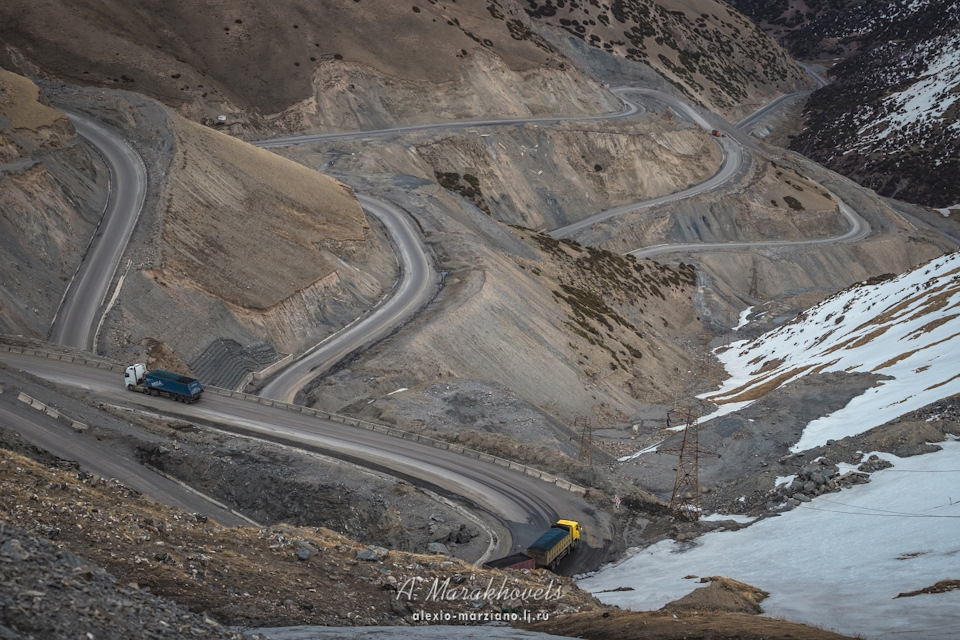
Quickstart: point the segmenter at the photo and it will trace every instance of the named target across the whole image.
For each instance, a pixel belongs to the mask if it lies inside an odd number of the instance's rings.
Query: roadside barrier
[[[319,419],[364,429],[390,436],[421,443],[520,472],[579,495],[587,493],[585,488],[538,469],[512,461],[441,440],[382,424],[327,412],[303,406],[270,399],[238,391],[205,385],[204,390],[209,393],[239,399],[285,410],[313,416]],[[0,350],[67,362],[123,373],[126,367],[105,361],[52,351],[0,344]],[[42,410],[56,411],[22,393],[28,400],[20,399]],[[87,429],[86,425],[57,415],[58,419],[62,419],[79,430]]]

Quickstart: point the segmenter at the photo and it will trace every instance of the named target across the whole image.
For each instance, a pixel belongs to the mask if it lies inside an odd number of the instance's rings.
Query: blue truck
[[[187,376],[162,370],[147,371],[145,365],[139,363],[126,367],[124,378],[126,389],[156,396],[166,396],[183,403],[193,403],[199,400],[203,392],[203,387],[199,381]]]
[[[552,527],[545,532],[526,549],[526,554],[534,559],[537,568],[546,568],[554,570],[562,559],[578,547],[582,533],[582,528],[577,521],[567,520],[558,520]]]

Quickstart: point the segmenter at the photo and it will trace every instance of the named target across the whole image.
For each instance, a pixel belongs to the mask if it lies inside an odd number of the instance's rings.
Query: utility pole
[[[592,466],[592,451],[593,447],[592,440],[592,427],[589,417],[584,416],[580,416],[574,419],[574,428],[580,427],[581,438],[580,439],[580,447],[577,459]]]
[[[700,449],[699,444],[698,421],[698,414],[690,408],[686,407],[679,411],[685,422],[681,443],[679,449],[659,449],[658,453],[678,455],[677,471],[669,509],[684,518],[695,522],[699,520],[699,461],[701,454],[721,457],[713,452]],[[670,416],[668,411],[668,422]]]

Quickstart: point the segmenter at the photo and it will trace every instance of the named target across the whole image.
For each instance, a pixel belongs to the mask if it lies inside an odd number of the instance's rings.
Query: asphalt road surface
[[[775,240],[699,243],[657,245],[635,250],[628,253],[638,258],[648,258],[671,253],[683,253],[752,248],[799,247],[822,244],[831,244],[843,242],[854,242],[862,239],[869,235],[871,231],[870,224],[844,203],[840,201],[839,209],[850,225],[848,231],[837,236],[804,240],[774,241]]]
[[[346,327],[330,338],[302,356],[270,379],[260,392],[260,396],[292,403],[300,389],[350,353],[372,343],[386,335],[405,320],[415,315],[433,296],[440,279],[413,221],[408,215],[392,204],[359,194],[358,199],[365,210],[381,220],[392,237],[401,266],[401,280],[394,292],[369,313]]]
[[[81,390],[96,401],[136,408],[178,417],[192,422],[285,444],[304,447],[370,468],[387,471],[393,475],[430,488],[442,495],[460,497],[477,511],[489,514],[485,520],[496,536],[488,557],[493,558],[513,553],[518,543],[527,544],[559,518],[578,520],[584,524],[586,544],[560,566],[565,573],[574,573],[597,568],[602,562],[613,560],[608,543],[613,534],[613,526],[608,516],[576,494],[521,472],[416,441],[404,439],[244,399],[208,393],[197,404],[185,405],[161,398],[123,390],[119,372],[62,361],[0,350],[0,361],[60,385]],[[115,453],[92,443],[86,462],[93,468],[102,468]],[[27,425],[29,439],[45,437]]]
[[[109,288],[139,217],[146,195],[147,177],[143,161],[131,147],[114,133],[84,116],[70,113],[70,117],[78,133],[97,150],[109,168],[110,176],[109,196],[100,222],[91,240],[82,263],[68,287],[52,325],[50,340],[62,345],[91,351],[102,319],[101,312]]]
[[[218,502],[148,469],[137,461],[118,454],[86,434],[79,433],[71,427],[16,399],[15,394],[1,394],[0,399],[0,422],[8,429],[18,432],[31,443],[61,458],[78,462],[84,470],[108,479],[112,478],[160,502],[180,508],[192,513],[203,514],[226,526],[248,525],[255,524],[249,519],[237,514]]]

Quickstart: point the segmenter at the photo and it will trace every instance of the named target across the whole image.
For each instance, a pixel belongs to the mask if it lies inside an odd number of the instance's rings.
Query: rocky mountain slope
[[[267,7],[256,1],[199,4],[173,0],[148,10],[119,2],[74,4],[56,1],[42,4],[16,1],[0,7],[0,40],[6,44],[0,65],[30,75],[37,73],[76,83],[133,90],[155,98],[197,121],[214,122],[223,114],[236,130],[381,128],[397,122],[430,122],[486,116],[596,112],[615,108],[615,101],[600,85],[569,66],[515,17],[524,15],[509,4],[492,17],[487,0],[399,5],[387,0],[368,0],[352,3],[285,0]]]
[[[598,608],[598,602],[567,579],[546,571],[506,572],[480,569],[451,557],[417,554],[358,544],[325,528],[278,525],[270,527],[225,527],[203,516],[172,509],[141,496],[117,483],[84,473],[58,471],[6,449],[0,461],[0,482],[8,494],[0,509],[0,520],[26,530],[28,535],[45,537],[82,558],[74,563],[87,569],[68,571],[73,583],[62,585],[68,589],[89,581],[100,582],[104,569],[123,580],[114,597],[121,602],[105,608],[111,617],[129,620],[134,601],[146,598],[142,591],[185,604],[211,621],[193,620],[195,626],[215,628],[224,623],[240,627],[308,624],[341,626],[413,623],[413,611],[481,613],[470,598],[428,598],[435,577],[440,585],[450,577],[449,589],[484,592],[492,583],[494,596],[481,600],[484,611],[499,613],[500,607],[522,606],[522,596],[508,597],[513,590],[530,594],[539,588],[541,596],[525,603],[555,614]],[[16,611],[16,627],[35,627],[44,619],[9,602],[0,606]],[[0,544],[0,553],[21,553],[26,560],[26,545],[12,543],[17,531],[6,531]],[[13,586],[6,581],[2,591],[31,603],[43,596],[6,591]],[[174,606],[167,615],[155,599],[151,614],[173,623]],[[495,597],[504,582],[506,596]],[[554,598],[542,597],[548,586]],[[84,622],[91,627],[98,621],[94,618]]]
[[[526,3],[526,12],[536,23],[558,28],[589,45],[612,55],[647,64],[691,100],[735,120],[780,94],[794,91],[810,82],[806,72],[795,63],[785,51],[751,22],[725,4],[708,0],[696,0],[688,2],[657,2],[650,0],[601,2],[597,0],[547,0]]]
[[[715,406],[698,423],[700,503],[705,521],[752,521],[725,514],[747,514],[760,519],[734,532],[708,534],[686,549],[682,539],[660,543],[582,582],[609,604],[642,608],[656,607],[687,591],[684,576],[720,574],[749,582],[771,592],[765,611],[867,637],[951,638],[957,619],[952,592],[957,586],[956,566],[943,560],[958,553],[952,532],[960,507],[950,496],[960,455],[957,434],[960,429],[960,361],[957,356],[960,333],[960,253],[951,252],[900,275],[872,278],[835,294],[777,329],[716,349],[729,375],[720,388],[700,395]],[[677,435],[637,452],[630,460],[649,475],[681,437]],[[753,308],[743,313],[742,324],[766,311]],[[828,603],[823,600],[825,582],[831,584]]]
[[[396,260],[382,227],[360,210],[351,190],[398,203],[416,220],[443,278],[436,298],[413,320],[376,346],[346,360],[300,399],[323,408],[375,418],[569,472],[584,423],[595,426],[597,469],[576,469],[604,488],[647,486],[669,496],[672,462],[647,469],[610,468],[615,453],[656,442],[666,408],[719,380],[707,347],[745,304],[763,305],[766,315],[751,332],[786,322],[798,310],[855,281],[909,268],[944,251],[945,240],[877,197],[806,160],[743,138],[753,153],[736,178],[720,190],[599,224],[573,243],[539,233],[604,209],[681,189],[714,173],[722,160],[714,138],[654,100],[627,123],[574,122],[391,134],[329,141],[267,153],[238,140],[281,132],[367,128],[488,116],[610,113],[622,107],[604,83],[659,75],[692,100],[733,118],[783,91],[804,86],[803,74],[775,45],[725,6],[704,0],[663,3],[429,1],[421,6],[366,0],[352,3],[194,4],[172,1],[149,11],[119,3],[12,2],[0,6],[0,63],[24,75],[2,75],[0,197],[5,204],[0,330],[42,338],[68,279],[94,231],[108,183],[103,168],[58,112],[46,108],[36,85],[57,105],[89,112],[128,139],[144,158],[152,180],[146,210],[124,261],[97,349],[117,361],[140,360],[232,385],[221,363],[242,373],[309,347],[374,306],[397,280]],[[56,475],[26,459],[0,455],[6,496],[0,515],[37,535],[54,536],[107,568],[232,622],[352,624],[401,621],[410,612],[396,605],[395,581],[411,573],[478,584],[485,575],[461,563],[417,556],[411,528],[397,523],[413,499],[391,484],[378,489],[304,479],[318,462],[191,434],[179,448],[147,446],[144,459],[242,508],[303,523],[234,530],[147,502],[120,485],[76,474]],[[727,507],[749,494],[751,508],[764,509],[770,465],[800,422],[840,408],[876,375],[834,373],[770,396],[744,419],[725,468],[716,472],[711,504]],[[844,231],[838,199],[861,211],[873,229],[869,239],[852,244],[727,251],[666,264],[622,256],[636,246],[681,241],[824,238]],[[696,533],[655,519],[623,493],[622,544]],[[596,77],[553,48],[560,38],[600,56],[620,55],[629,74]],[[337,527],[359,537],[378,536],[405,551],[370,549],[308,523],[315,503],[343,515]],[[313,490],[365,502],[354,514],[343,501],[307,502]],[[543,585],[544,573],[516,579]]]
[[[957,52],[960,42],[960,10],[954,2],[935,0],[914,1],[896,0],[882,3],[807,3],[806,13],[792,6],[779,13],[781,5],[745,2],[732,3],[747,14],[765,20],[772,33],[779,34],[792,53],[803,58],[832,58],[841,60],[829,70],[830,85],[814,93],[805,108],[805,128],[789,146],[881,194],[933,207],[950,207],[960,202],[958,157],[960,153],[960,109],[955,92],[959,82]]]
[[[365,0],[351,4],[283,0],[266,10],[257,2],[203,5],[173,0],[149,11],[119,2],[74,4],[56,0],[40,4],[18,0],[0,7],[1,66],[31,76],[35,73],[81,84],[129,89],[154,97],[196,121],[215,122],[222,114],[235,133],[262,134],[264,128],[286,130],[380,128],[396,123],[430,122],[491,116],[579,114],[616,109],[616,102],[598,82],[583,74],[552,46],[543,28],[569,34],[611,54],[647,63],[690,97],[722,113],[744,113],[780,93],[790,91],[806,82],[804,74],[773,41],[738,14],[712,0],[684,3],[569,1],[531,3],[512,0],[435,0],[403,7],[387,0]]]
[[[120,105],[140,112],[133,116],[159,126],[170,145],[162,191],[156,194],[157,208],[142,219],[120,293],[103,327],[101,350],[122,360],[144,355],[174,354],[192,369],[209,349],[238,356],[249,354],[255,369],[278,358],[277,353],[299,353],[356,317],[385,294],[396,275],[397,263],[382,230],[369,222],[349,188],[324,175],[162,110],[142,111],[131,105]],[[204,330],[195,330],[198,317],[209,323]]]
[[[457,326],[455,341],[414,338],[403,358],[420,366],[397,366],[412,376],[396,386],[427,385],[452,377],[484,383],[510,380],[516,396],[537,412],[555,397],[562,401],[552,407],[563,421],[591,406],[609,416],[627,416],[645,391],[666,394],[674,359],[686,357],[673,346],[654,360],[655,344],[670,344],[695,328],[696,311],[684,301],[690,275],[625,267],[633,282],[616,282],[625,292],[615,306],[563,302],[581,295],[596,296],[606,275],[590,273],[615,257],[588,257],[584,250],[574,278],[600,281],[564,293],[548,265],[558,257],[542,250],[534,236],[519,242],[504,224],[551,226],[575,219],[597,206],[611,206],[644,194],[659,195],[708,176],[719,160],[706,135],[656,115],[622,135],[605,125],[561,127],[558,131],[508,130],[478,146],[444,135],[414,138],[420,160],[412,164],[403,136],[381,146],[379,155],[364,153],[364,144],[335,143],[332,156],[318,161],[358,187],[391,193],[382,175],[421,174],[418,190],[405,184],[402,197],[413,203],[426,197],[417,211],[449,274],[443,299],[471,298],[474,284],[486,281],[487,293],[472,302],[489,310],[488,294],[518,314],[464,315],[457,323],[436,315],[445,332]],[[237,384],[238,377],[215,377],[227,361],[231,372],[261,369],[285,353],[299,353],[374,305],[396,278],[396,262],[379,226],[371,226],[344,186],[289,161],[183,119],[151,101],[126,94],[111,96],[50,84],[55,96],[96,111],[133,141],[162,183],[153,183],[147,212],[134,236],[117,295],[99,338],[100,351],[121,361],[145,359],[152,365],[201,373],[210,384]],[[450,347],[461,354],[501,352],[500,342],[517,338],[516,318],[543,318],[535,324],[555,327],[544,349],[508,350],[513,362],[461,357],[458,366],[449,367]],[[324,397],[337,411],[396,382],[393,364],[375,372],[378,383],[361,391],[349,384]],[[472,175],[482,190],[472,199],[503,221],[497,222],[432,181],[454,173],[462,184]],[[583,185],[568,195],[551,189],[548,176],[560,173]],[[638,310],[630,300],[629,289],[654,285],[661,289]],[[307,148],[306,155],[288,154],[308,166],[316,161],[316,150]],[[601,382],[601,395],[583,388],[590,378]],[[541,260],[541,277],[531,278],[530,271]],[[627,324],[603,318],[614,310]],[[592,359],[586,375],[581,372],[584,357]],[[468,350],[455,346],[471,335]],[[591,336],[600,330],[607,334],[601,342]],[[646,371],[638,385],[632,372]],[[519,172],[530,176],[530,182],[515,179]],[[491,143],[502,152],[491,158]],[[548,355],[527,361],[535,351]]]
[[[383,350],[344,367],[333,390],[312,395],[335,412],[372,398],[368,412],[413,416],[407,409],[376,406],[377,399],[403,386],[422,392],[455,379],[470,388],[509,383],[512,395],[533,413],[547,413],[537,428],[553,431],[552,420],[568,423],[583,412],[603,420],[627,420],[641,405],[687,391],[677,374],[690,364],[685,349],[710,311],[684,268],[646,269],[575,247],[558,252],[539,238],[507,225],[546,230],[612,206],[681,189],[713,173],[721,158],[709,135],[656,106],[627,125],[599,123],[501,128],[494,134],[397,134],[377,141],[340,141],[284,151],[297,165],[212,131],[218,128],[248,134],[260,127],[322,128],[498,113],[504,99],[525,113],[601,112],[615,107],[614,99],[595,79],[566,62],[546,41],[522,29],[602,9],[598,24],[634,25],[634,33],[674,52],[679,43],[733,56],[758,93],[693,91],[700,81],[685,84],[691,96],[726,111],[791,87],[789,61],[731,13],[715,13],[702,1],[673,12],[641,5],[582,6],[578,3],[529,7],[465,2],[418,7],[396,23],[398,36],[385,39],[379,3],[361,3],[334,22],[290,4],[266,18],[251,4],[225,25],[224,7],[206,7],[184,20],[186,6],[175,2],[150,17],[119,6],[113,13],[84,6],[68,21],[57,10],[51,18],[68,35],[66,50],[42,46],[53,33],[40,5],[6,4],[5,61],[38,77],[54,76],[147,91],[200,121],[217,112],[258,113],[257,119],[229,115],[202,128],[135,92],[85,90],[49,79],[40,82],[55,100],[87,109],[122,132],[143,155],[154,177],[146,216],[135,235],[98,346],[107,355],[201,373],[211,383],[231,385],[285,353],[299,353],[374,306],[395,280],[396,264],[380,227],[368,221],[345,188],[299,165],[333,173],[352,187],[401,202],[417,217],[446,277],[437,305]],[[595,244],[615,249],[688,237],[762,237],[771,224],[782,237],[797,237],[835,224],[833,203],[799,172],[761,167],[733,224],[728,217],[732,204],[711,202],[712,212],[661,218],[610,235]],[[320,68],[358,63],[390,92],[350,82],[368,110],[321,108],[316,96],[335,97]],[[381,47],[406,45],[409,38],[432,38],[442,26],[474,43],[449,58],[416,51],[403,59],[376,48],[377,68],[360,42],[373,37]],[[336,53],[310,62],[316,72],[305,86],[299,73],[266,73],[281,55],[300,55],[304,42]],[[476,57],[509,70],[494,75],[518,90],[498,91],[466,71]],[[170,92],[188,72],[217,81],[178,99]],[[715,57],[692,66],[689,78],[722,85]],[[456,395],[425,412],[424,422],[456,409]],[[930,247],[896,253],[898,267],[929,254]],[[850,275],[829,273],[817,292],[848,284]],[[744,62],[762,49],[774,58]],[[726,276],[743,279],[743,263]],[[148,84],[133,77],[149,68]],[[142,34],[143,23],[164,37]],[[648,13],[654,32],[643,35]],[[238,38],[233,49],[220,38]],[[344,72],[338,82],[360,77]],[[528,349],[509,348],[524,340]]]
[[[495,621],[521,611],[553,623],[543,629],[563,636],[571,630],[562,626],[569,615],[599,615],[606,633],[618,628],[624,638],[663,638],[678,630],[708,632],[712,638],[743,638],[746,631],[768,638],[842,638],[807,626],[756,616],[764,594],[751,586],[722,579],[668,606],[663,612],[629,613],[604,605],[569,579],[541,570],[484,570],[445,556],[415,554],[360,544],[321,527],[224,527],[203,516],[165,507],[115,482],[82,471],[57,469],[66,462],[8,440],[0,457],[0,482],[6,497],[0,503],[0,629],[8,638],[68,638],[78,633],[99,638],[182,636],[257,640],[274,637],[274,629],[248,630],[259,627],[289,627],[288,632],[310,632],[293,625],[322,625],[339,637],[370,637],[369,625],[396,625],[403,637],[415,637],[427,613],[448,626],[488,616]],[[485,637],[499,638],[498,629],[486,629]]]
[[[84,251],[98,223],[107,187],[108,173],[99,158],[80,142],[71,123],[64,113],[50,106],[35,84],[19,75],[0,69],[0,252],[3,256],[0,283],[0,324],[5,332],[39,336],[45,336],[69,279],[78,267]]]

